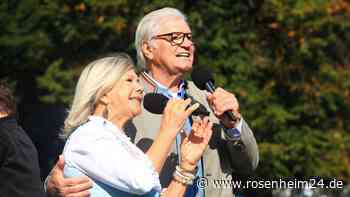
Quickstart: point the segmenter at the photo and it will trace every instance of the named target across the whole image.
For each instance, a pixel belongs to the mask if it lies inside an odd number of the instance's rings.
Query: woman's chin
[[[130,118],[133,118],[141,114],[142,112],[141,107],[138,108],[133,110],[132,111],[132,117]]]

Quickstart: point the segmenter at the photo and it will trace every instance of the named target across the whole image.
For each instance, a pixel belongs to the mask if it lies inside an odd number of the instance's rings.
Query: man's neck
[[[177,92],[179,89],[179,85],[182,79],[182,75],[170,75],[170,74],[160,70],[154,69],[156,70],[150,70],[148,74],[155,80],[162,85],[169,89],[169,90],[173,92]]]

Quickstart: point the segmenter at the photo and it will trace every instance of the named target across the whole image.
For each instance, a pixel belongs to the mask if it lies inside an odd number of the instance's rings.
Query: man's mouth
[[[176,57],[188,57],[186,58],[190,57],[190,53],[188,52],[184,52],[176,54]]]

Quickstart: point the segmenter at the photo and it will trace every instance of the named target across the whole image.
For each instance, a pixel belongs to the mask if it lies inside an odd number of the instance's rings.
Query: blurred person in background
[[[38,154],[36,148],[27,134],[18,124],[16,120],[16,104],[13,96],[10,90],[2,84],[0,84],[0,178],[1,182],[0,187],[0,196],[13,197],[44,197],[44,192],[40,176],[40,170],[38,160]]]

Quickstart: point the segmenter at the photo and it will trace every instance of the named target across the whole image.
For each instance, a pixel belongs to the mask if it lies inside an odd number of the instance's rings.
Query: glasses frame
[[[185,37],[190,41],[193,43],[192,36],[192,32],[188,33],[180,32],[171,32],[169,33],[156,35],[151,38],[152,39],[162,39],[167,41],[173,46],[178,45],[176,46],[182,45],[185,40]],[[175,36],[179,37],[179,36],[183,38],[182,39],[181,42],[177,42],[173,41],[177,38],[174,38]],[[178,38],[180,39],[182,38]]]

